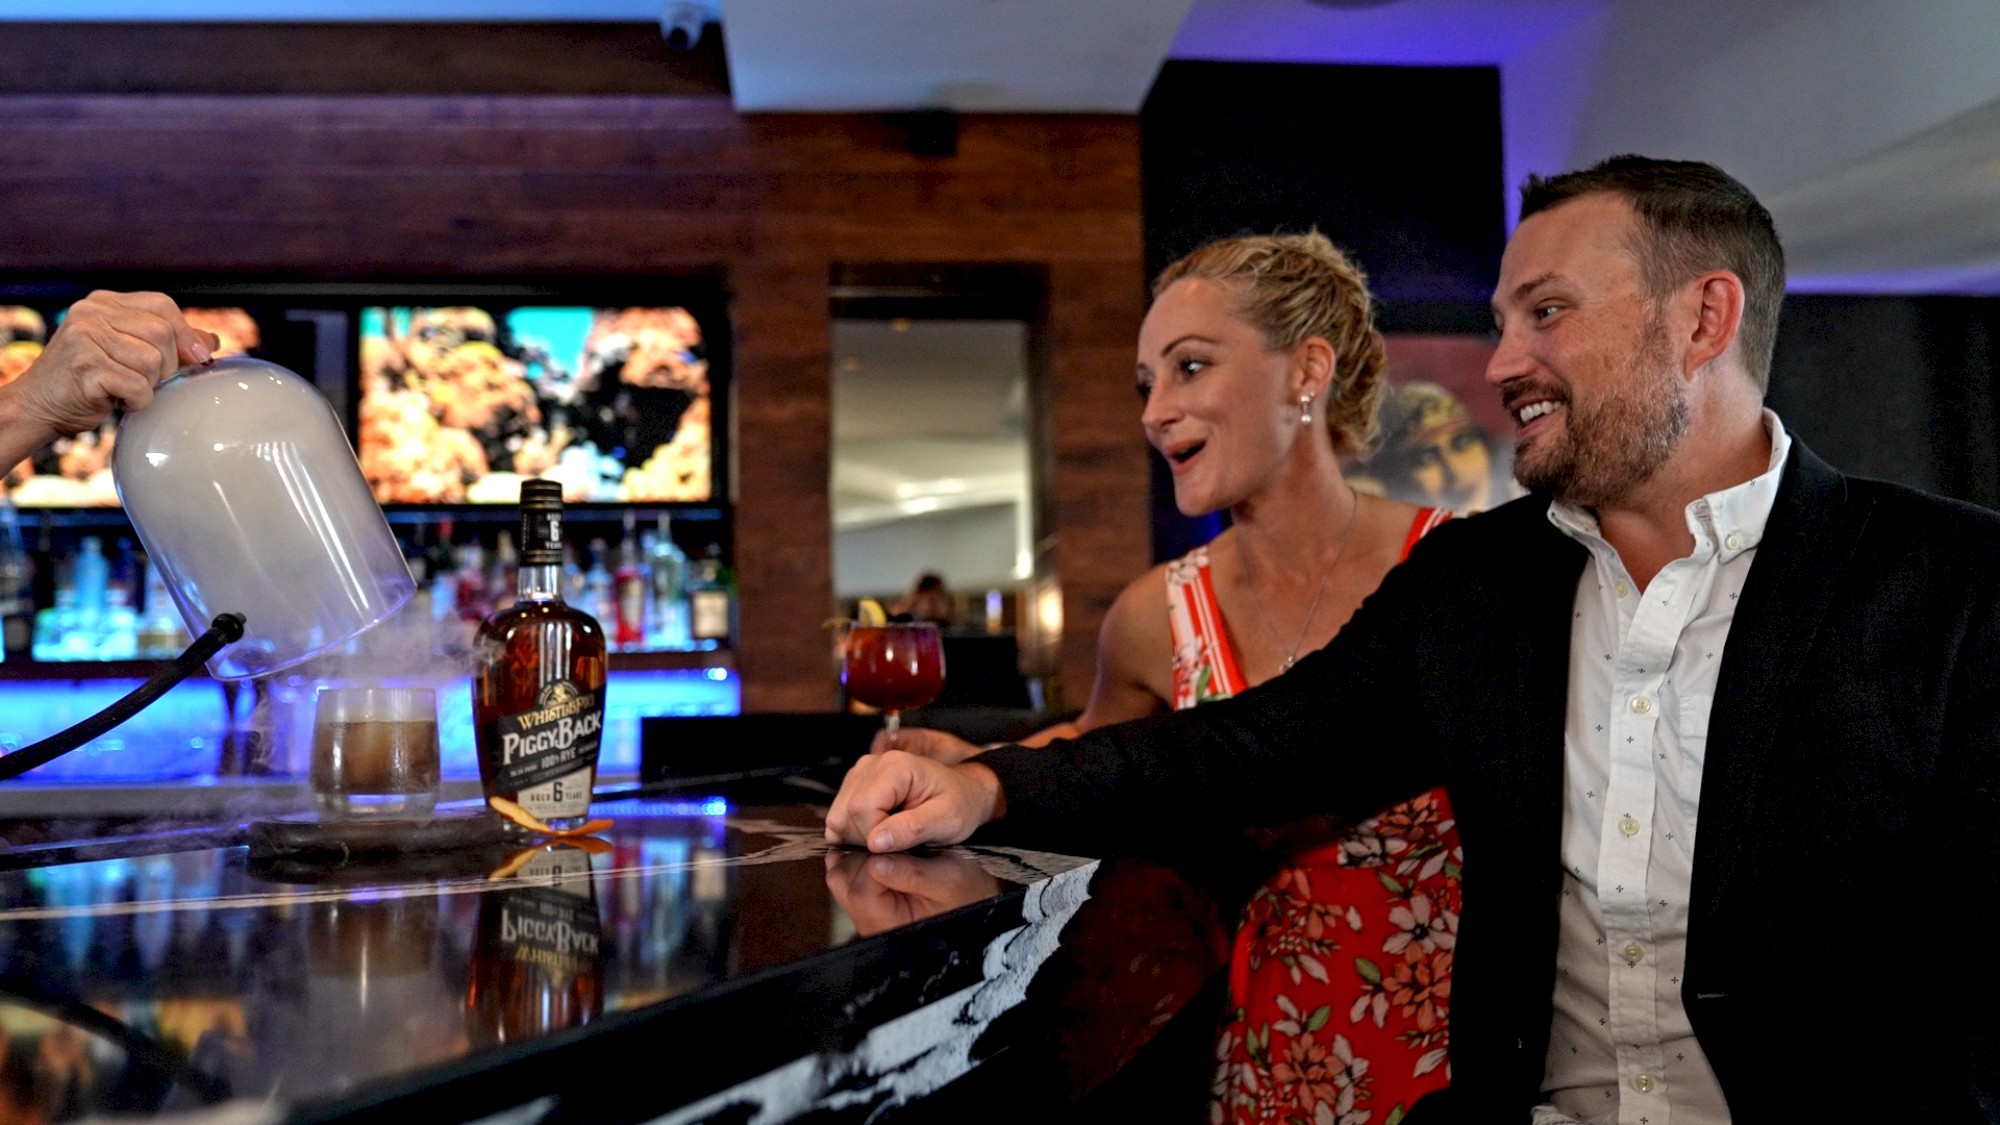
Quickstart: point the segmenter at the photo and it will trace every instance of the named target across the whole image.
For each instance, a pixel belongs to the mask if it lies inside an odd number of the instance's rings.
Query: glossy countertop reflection
[[[240,845],[91,860],[0,873],[0,1122],[55,1121],[197,1109],[263,1108],[249,1119],[329,1119],[452,1079],[470,1089],[485,1071],[526,1074],[518,1060],[587,1039],[594,1028],[634,1028],[701,1001],[709,1030],[784,1019],[794,997],[831,992],[809,1024],[768,1059],[742,1062],[739,1075],[688,1073],[654,1116],[692,1095],[868,1032],[865,1005],[837,993],[864,980],[868,967],[839,953],[957,914],[961,930],[933,944],[939,964],[899,967],[941,979],[946,968],[977,983],[982,943],[1021,925],[1021,893],[1089,861],[993,848],[958,848],[921,856],[877,857],[826,848],[816,807],[639,798],[598,804],[615,826],[582,842],[490,846],[346,867],[255,859]],[[917,982],[906,1008],[930,1001],[943,986]]]

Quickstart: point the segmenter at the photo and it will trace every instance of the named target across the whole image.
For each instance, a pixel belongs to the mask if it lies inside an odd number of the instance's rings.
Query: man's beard
[[[1544,440],[1534,455],[1516,460],[1515,475],[1523,487],[1581,507],[1594,509],[1614,505],[1664,467],[1689,428],[1690,410],[1685,385],[1673,369],[1663,320],[1656,316],[1647,322],[1640,347],[1628,367],[1631,378],[1625,388],[1587,406],[1567,399],[1560,445]]]

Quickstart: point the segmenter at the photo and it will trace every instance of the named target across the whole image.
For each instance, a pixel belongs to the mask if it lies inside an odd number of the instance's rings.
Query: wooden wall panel
[[[722,272],[731,290],[736,440],[736,543],[744,629],[739,656],[746,710],[822,710],[835,704],[830,648],[821,624],[832,608],[828,277],[836,262],[1008,263],[1039,267],[1051,281],[1048,339],[1057,555],[1066,600],[1061,690],[1073,706],[1088,692],[1097,625],[1119,588],[1149,563],[1146,464],[1128,375],[1143,296],[1136,120],[1118,117],[1009,115],[963,117],[955,157],[915,157],[897,118],[877,115],[737,116],[724,96],[0,95],[0,272],[64,274],[93,271],[243,274],[290,280]]]

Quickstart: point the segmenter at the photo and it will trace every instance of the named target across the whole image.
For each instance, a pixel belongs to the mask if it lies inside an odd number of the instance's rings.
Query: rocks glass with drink
[[[429,687],[326,687],[318,692],[310,769],[310,786],[318,812],[327,818],[421,818],[430,815],[438,795],[440,768],[435,691]]]

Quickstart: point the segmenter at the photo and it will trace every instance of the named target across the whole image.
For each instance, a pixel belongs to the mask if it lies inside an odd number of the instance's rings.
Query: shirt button
[[[1634,836],[1639,832],[1640,824],[1636,819],[1628,814],[1621,817],[1618,823],[1619,832],[1628,837]]]
[[[1614,592],[1617,597],[1622,598],[1626,596],[1631,592],[1631,588],[1627,582],[1621,579],[1615,582],[1614,587]]]
[[[1628,963],[1636,964],[1643,959],[1644,953],[1643,947],[1637,941],[1627,943],[1622,952]]]
[[[1642,695],[1633,697],[1630,704],[1631,710],[1636,714],[1643,715],[1649,713],[1652,708],[1652,703],[1649,698]]]
[[[1741,546],[1741,539],[1739,535],[1731,534],[1724,539],[1724,545],[1726,549],[1735,550]]]
[[[1653,1092],[1656,1086],[1656,1080],[1650,1074],[1639,1074],[1633,1080],[1634,1089],[1643,1094],[1649,1094]]]

